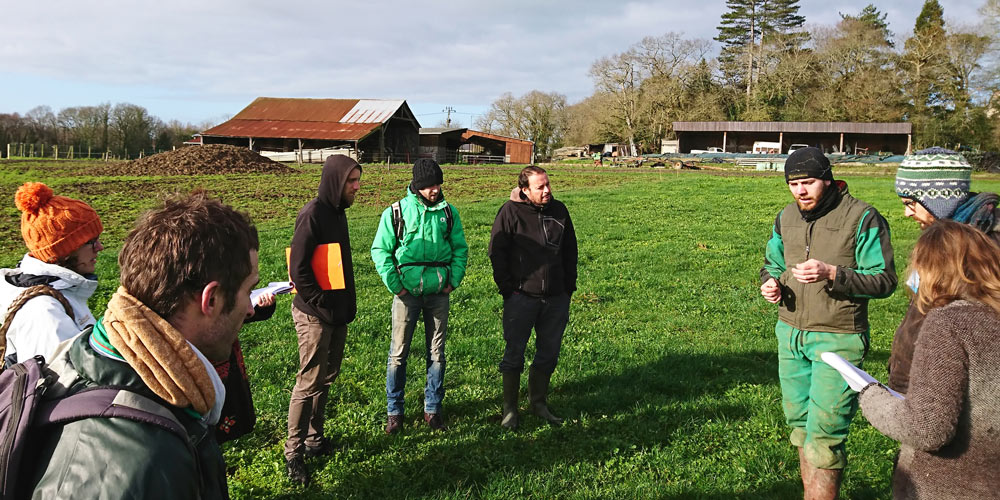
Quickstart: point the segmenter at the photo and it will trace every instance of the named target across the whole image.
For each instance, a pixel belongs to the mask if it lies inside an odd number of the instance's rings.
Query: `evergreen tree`
[[[798,13],[798,0],[726,0],[728,11],[723,14],[718,28],[719,34],[715,39],[724,45],[720,58],[723,65],[723,70],[731,81],[740,83],[745,87],[748,98],[757,78],[758,60],[763,57],[764,45],[773,45],[783,51],[797,50],[809,39],[809,35],[800,30],[806,19]]]
[[[840,13],[842,20],[853,20],[858,21],[882,33],[884,39],[888,47],[896,47],[893,38],[893,33],[889,30],[887,20],[887,14],[879,11],[873,4],[869,4],[861,10],[857,16],[848,15]]]

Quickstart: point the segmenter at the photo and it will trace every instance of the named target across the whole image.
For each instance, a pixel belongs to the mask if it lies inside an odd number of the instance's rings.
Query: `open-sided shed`
[[[817,147],[828,153],[843,152],[853,152],[909,154],[912,143],[912,125],[908,123],[801,122],[750,122],[712,121],[708,122],[674,122],[673,127],[679,141],[678,149],[682,153],[689,153],[692,149],[707,150],[712,147],[721,148],[724,152],[741,153],[752,151],[754,143],[759,141],[776,142],[780,144],[780,152],[785,153],[792,144],[802,144]]]
[[[532,162],[533,152],[533,142],[464,128],[421,128],[420,133],[420,150],[421,156],[433,158],[440,162],[501,163],[528,164]]]
[[[419,124],[404,100],[364,99],[316,99],[259,97],[230,120],[201,133],[203,144],[228,144],[247,147],[260,152],[283,152],[335,148],[351,150],[360,161],[412,161],[418,155],[419,135]]]

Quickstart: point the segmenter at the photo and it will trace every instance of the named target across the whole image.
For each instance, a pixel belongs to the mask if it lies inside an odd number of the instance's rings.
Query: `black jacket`
[[[307,314],[318,317],[322,322],[333,325],[345,325],[354,320],[356,313],[356,295],[347,218],[341,199],[346,180],[353,169],[362,167],[355,161],[344,155],[333,155],[324,163],[317,197],[307,203],[298,214],[292,239],[289,269],[291,279],[295,285],[297,294],[293,301],[294,306]],[[339,243],[341,247],[345,286],[343,290],[321,290],[311,266],[311,259],[316,246],[328,243]]]
[[[578,249],[575,232],[568,210],[563,203],[553,198],[546,206],[538,207],[528,202],[518,188],[512,191],[511,197],[499,210],[492,229],[488,253],[493,268],[494,280],[504,298],[514,291],[533,296],[552,296],[564,293],[572,294],[576,289]]]

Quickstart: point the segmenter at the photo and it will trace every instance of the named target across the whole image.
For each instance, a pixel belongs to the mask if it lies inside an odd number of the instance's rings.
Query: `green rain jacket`
[[[161,404],[165,410],[170,411],[185,428],[196,457],[179,436],[157,426],[122,418],[88,418],[56,426],[37,436],[21,467],[18,498],[145,499],[229,499],[225,464],[214,434],[214,426],[205,425],[190,408],[173,407],[154,394],[129,364],[98,354],[90,341],[100,326],[82,331],[65,351],[57,353],[50,366],[59,365],[60,383],[68,382],[66,395],[99,386],[111,386],[129,390]]]
[[[384,283],[393,294],[398,294],[404,287],[411,295],[418,296],[441,293],[448,284],[457,289],[465,274],[468,257],[468,249],[458,211],[451,206],[453,225],[449,238],[447,234],[447,220],[444,209],[449,203],[444,199],[431,206],[426,205],[421,197],[408,188],[406,197],[400,201],[403,222],[405,226],[402,242],[397,238],[393,224],[393,215],[391,206],[383,212],[371,250],[371,256]]]
[[[800,330],[834,333],[859,333],[869,329],[867,304],[870,298],[886,298],[894,292],[897,282],[888,224],[874,207],[851,196],[844,181],[836,181],[829,187],[841,189],[842,200],[826,214],[810,222],[803,219],[795,203],[789,204],[777,215],[765,253],[765,263],[761,271],[761,283],[775,277],[781,287],[782,298],[779,307],[779,319],[789,325]],[[811,257],[837,267],[835,280],[804,284],[796,281],[790,269]]]

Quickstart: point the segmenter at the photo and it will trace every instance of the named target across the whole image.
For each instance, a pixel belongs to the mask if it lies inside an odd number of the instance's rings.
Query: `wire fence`
[[[122,152],[107,151],[101,151],[91,147],[82,147],[71,145],[56,145],[40,143],[8,143],[5,148],[0,149],[0,158],[13,159],[97,159],[106,161],[117,160],[127,160],[140,158],[165,151],[158,149],[141,150],[132,152],[126,150]]]

